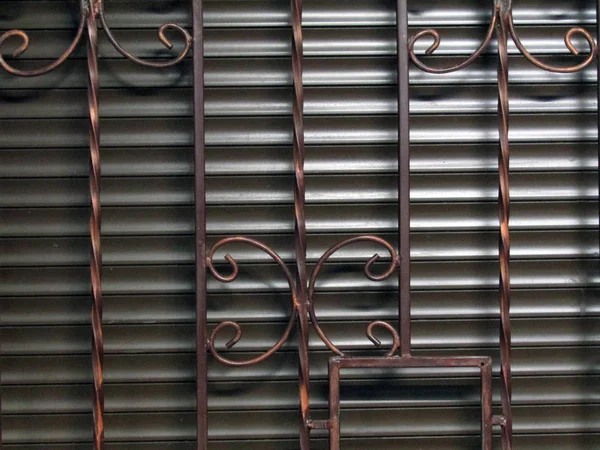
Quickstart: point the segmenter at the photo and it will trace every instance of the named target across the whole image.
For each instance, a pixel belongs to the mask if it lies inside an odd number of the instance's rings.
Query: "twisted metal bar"
[[[222,356],[216,348],[215,343],[218,333],[225,328],[232,328],[236,331],[234,337],[227,342],[225,346],[228,349],[232,348],[242,337],[242,331],[241,327],[238,323],[231,321],[225,321],[219,324],[212,332],[207,343],[208,349],[219,362],[225,365],[233,367],[245,367],[254,365],[263,362],[274,354],[288,339],[295,324],[297,316],[295,297],[292,293],[293,299],[292,304],[292,311],[286,328],[283,334],[277,342],[269,349],[260,356],[246,360],[232,360]],[[232,273],[229,275],[222,275],[214,266],[213,260],[215,252],[222,247],[230,243],[245,243],[255,247],[263,251],[267,254],[281,267],[291,291],[294,294],[294,283],[292,274],[285,263],[276,252],[266,245],[254,239],[239,236],[222,239],[215,243],[206,256],[206,266],[216,280],[225,283],[229,283],[235,281],[239,274],[239,268],[235,259],[229,254],[225,254],[225,260],[232,266]]]
[[[312,324],[315,330],[321,339],[332,352],[339,356],[346,356],[327,336],[320,325],[315,310],[315,291],[316,281],[322,269],[332,255],[342,248],[357,242],[372,242],[383,246],[389,253],[391,257],[390,265],[384,273],[378,275],[372,272],[373,265],[381,258],[378,254],[373,255],[365,264],[364,269],[364,273],[367,278],[373,281],[382,281],[390,277],[398,268],[399,261],[396,250],[385,240],[376,236],[364,235],[349,238],[342,241],[330,248],[321,256],[314,269],[309,280],[309,288],[308,292],[309,304],[309,312]],[[378,326],[382,326],[391,331],[388,324],[382,325],[384,322],[375,321],[370,327],[367,334],[370,340],[377,345],[379,345],[369,333],[376,322]],[[394,329],[394,347],[396,347],[396,342],[395,337],[399,335]]]
[[[294,175],[295,247],[296,271],[295,296],[295,305],[299,318],[298,322],[299,336],[299,376],[298,374],[301,419],[300,430],[300,446],[302,450],[308,450],[310,445],[309,369],[308,350],[309,320],[308,309],[306,255],[307,239],[305,209],[305,190],[304,167],[305,152],[304,145],[304,102],[303,79],[303,35],[302,24],[303,0],[291,0],[291,20],[292,34],[291,51],[293,86],[294,91],[293,104],[293,153]]]
[[[90,270],[92,294],[91,322],[93,339],[92,344],[93,388],[94,450],[104,450],[104,419],[103,364],[104,348],[102,324],[103,305],[102,286],[101,214],[100,191],[101,171],[100,148],[99,109],[98,93],[99,89],[98,54],[98,42],[96,16],[98,4],[92,0],[87,17],[88,43],[87,47],[88,81],[89,133],[90,166],[89,183],[91,206],[89,225],[91,245]]]
[[[580,53],[574,46],[573,39],[576,35],[582,36],[588,43],[590,51],[585,60],[578,64],[565,67],[558,67],[544,63],[529,53],[520,40],[514,27],[512,4],[512,0],[494,0],[494,11],[486,38],[476,51],[462,63],[446,68],[435,68],[422,63],[414,52],[415,41],[424,36],[434,37],[434,43],[425,53],[432,54],[440,44],[439,34],[434,30],[424,30],[414,36],[409,43],[409,53],[413,62],[424,71],[437,74],[446,73],[462,69],[475,60],[489,44],[495,31],[498,43],[498,101],[499,157],[498,161],[499,183],[498,205],[499,209],[499,280],[501,379],[502,416],[494,423],[502,427],[503,449],[508,450],[512,449],[511,371],[510,273],[509,269],[510,255],[510,232],[509,228],[510,206],[509,174],[510,146],[508,137],[509,131],[508,61],[508,37],[510,36],[521,54],[531,63],[544,70],[561,73],[570,73],[580,71],[589,65],[598,53],[598,47],[589,32],[579,27],[572,28],[565,34],[565,45],[574,56]]]
[[[505,447],[510,450],[512,446],[511,371],[511,334],[510,311],[511,291],[509,266],[510,260],[510,233],[509,228],[510,206],[509,171],[510,154],[509,135],[509,109],[508,78],[509,74],[507,21],[511,20],[509,3],[504,5],[500,12],[500,19],[497,30],[498,50],[498,100],[499,154],[498,158],[499,188],[498,202],[499,212],[499,261],[500,271],[499,275],[500,315],[500,338],[499,342],[501,358],[501,388],[502,410],[505,421],[505,426],[508,437]]]
[[[146,67],[157,68],[165,68],[173,66],[177,64],[183,60],[189,52],[192,45],[192,37],[184,28],[176,24],[172,23],[163,24],[158,31],[158,36],[163,45],[169,49],[173,47],[172,42],[165,36],[165,31],[169,29],[177,30],[183,37],[185,41],[185,46],[178,56],[168,61],[158,62],[147,61],[136,57],[121,46],[112,32],[106,20],[102,1],[100,0],[98,4],[98,14],[100,22],[108,39],[116,50],[122,55],[131,61]]]
[[[14,75],[24,77],[33,77],[45,74],[59,67],[72,54],[82,38],[84,28],[87,28],[88,99],[89,115],[89,140],[90,162],[89,185],[91,207],[89,224],[91,245],[90,256],[90,273],[92,297],[91,319],[92,333],[93,405],[93,446],[95,450],[104,450],[104,416],[103,369],[104,344],[102,330],[102,317],[103,309],[102,286],[101,212],[100,193],[101,171],[100,148],[99,107],[98,95],[99,91],[98,49],[98,18],[100,19],[109,40],[121,54],[133,61],[144,66],[160,68],[174,65],[181,61],[189,52],[191,45],[191,36],[181,27],[174,24],[163,25],[159,30],[159,39],[170,49],[172,45],[165,35],[166,29],[176,29],[185,36],[185,48],[176,58],[165,62],[147,62],[134,57],[123,49],[117,42],[109,28],[104,17],[102,0],[81,0],[79,25],[75,37],[64,53],[53,62],[41,68],[32,70],[23,70],[12,67],[2,56],[3,45],[12,37],[19,37],[23,42],[12,55],[16,58],[28,49],[30,40],[28,35],[23,30],[10,30],[0,36],[0,67]],[[0,433],[0,447],[2,442]]]
[[[26,77],[36,77],[47,73],[62,65],[73,52],[79,43],[83,34],[83,31],[86,25],[88,7],[85,0],[81,0],[80,15],[79,23],[76,35],[71,43],[64,53],[53,62],[41,68],[33,70],[23,70],[15,68],[5,61],[2,50],[6,41],[12,37],[17,37],[21,39],[23,43],[13,53],[13,57],[17,57],[24,53],[29,47],[30,39],[27,33],[21,30],[10,30],[4,33],[0,37],[0,66],[9,73],[17,76]]]

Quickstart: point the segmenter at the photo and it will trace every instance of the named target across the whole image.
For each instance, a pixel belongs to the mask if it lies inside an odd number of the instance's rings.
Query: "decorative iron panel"
[[[501,448],[512,449],[511,229],[509,229],[511,199],[530,196],[526,182],[509,189],[509,180],[516,177],[509,172],[510,150],[514,134],[515,140],[526,142],[529,127],[536,128],[535,121],[526,124],[509,137],[509,66],[521,69],[515,53],[508,51],[510,39],[523,58],[543,71],[576,74],[591,64],[599,51],[593,37],[584,27],[568,28],[564,42],[571,53],[577,56],[581,51],[578,39],[590,47],[573,65],[556,65],[552,59],[547,63],[534,56],[521,41],[513,20],[513,3],[510,0],[493,0],[487,35],[470,57],[443,68],[436,63],[435,58],[422,59],[419,40],[433,39],[433,44],[424,53],[433,55],[440,45],[443,34],[434,29],[419,30],[409,41],[407,2],[399,0],[395,16],[397,90],[388,89],[379,95],[394,96],[398,114],[394,125],[397,133],[397,192],[392,194],[398,214],[397,236],[387,226],[382,236],[369,234],[349,235],[330,247],[319,244],[320,251],[309,250],[307,245],[307,189],[305,180],[305,135],[307,132],[303,0],[291,0],[289,42],[291,43],[291,92],[283,90],[277,94],[281,102],[289,94],[293,178],[269,180],[269,174],[254,177],[248,181],[249,193],[236,198],[226,191],[227,177],[211,179],[207,176],[209,140],[212,147],[216,142],[222,145],[226,142],[219,136],[218,118],[211,129],[206,129],[206,105],[211,105],[210,115],[234,114],[238,105],[236,97],[226,98],[216,107],[206,97],[205,36],[210,30],[204,27],[205,14],[218,24],[228,24],[227,14],[221,15],[213,9],[205,11],[202,0],[193,1],[192,23],[194,40],[182,26],[169,23],[160,27],[158,37],[166,47],[173,47],[166,33],[176,31],[184,37],[183,49],[174,59],[154,61],[136,58],[121,46],[106,22],[103,0],[81,1],[78,30],[72,42],[58,59],[38,69],[19,69],[0,55],[0,64],[9,73],[24,78],[46,75],[63,64],[87,35],[88,110],[89,109],[89,154],[90,154],[89,195],[91,201],[89,277],[92,289],[93,448],[104,448],[103,333],[103,282],[102,279],[100,180],[100,121],[99,104],[98,29],[101,29],[118,53],[133,62],[150,68],[168,68],[182,62],[192,48],[195,216],[194,240],[185,239],[182,245],[194,245],[195,260],[196,314],[196,429],[198,432],[194,448],[208,448],[210,427],[209,419],[209,364],[216,363],[240,369],[265,364],[283,350],[297,352],[299,371],[297,373],[299,412],[299,448],[310,449],[313,433],[322,446],[320,430],[327,430],[329,435],[329,449],[340,448],[340,382],[342,369],[433,369],[472,368],[480,372],[481,449],[492,450],[492,426],[501,428]],[[411,214],[424,222],[422,228],[435,227],[436,217],[424,215],[424,220],[414,206],[411,212],[411,198],[420,194],[425,201],[431,188],[426,182],[421,189],[419,178],[414,179],[411,192],[411,143],[435,142],[452,144],[470,138],[448,130],[433,138],[438,130],[415,116],[409,126],[409,76],[424,76],[415,71],[415,68],[432,75],[456,73],[454,80],[460,80],[462,70],[467,78],[473,76],[468,72],[482,59],[491,61],[487,52],[492,42],[497,44],[493,49],[497,53],[497,134],[498,138],[499,293],[500,340],[500,412],[494,414],[492,408],[492,360],[489,355],[472,356],[470,351],[453,354],[414,355],[412,351],[410,240]],[[357,356],[348,354],[334,342],[343,330],[328,334],[327,327],[321,327],[316,299],[318,297],[317,277],[326,266],[331,266],[338,254],[357,244],[385,250],[381,256],[377,252],[364,264],[364,274],[369,281],[380,283],[389,290],[392,277],[397,277],[398,321],[372,320],[366,326],[366,335],[377,347],[382,344],[375,332],[376,329],[386,330],[391,349],[382,356]],[[242,252],[243,258],[264,262],[270,258],[283,275],[284,283],[279,282],[277,295],[291,304],[285,327],[275,343],[266,348],[261,344],[257,355],[256,346],[243,347],[243,323],[225,312],[214,327],[210,327],[208,302],[210,276],[218,283],[244,282],[247,293],[255,290],[251,276],[262,275],[261,269],[250,271],[243,280],[238,280],[241,268],[235,252]],[[293,249],[283,254],[278,250],[285,239],[268,237],[264,240],[219,228],[213,234],[227,234],[209,244],[207,215],[214,194],[213,204],[234,205],[247,201],[250,209],[255,195],[273,196],[275,202],[293,200]],[[308,334],[315,333],[332,355],[328,358],[329,414],[327,419],[313,417],[310,388],[312,358]],[[0,48],[6,41],[21,39],[22,45],[13,52],[16,58],[29,47],[29,36],[24,31],[11,29],[0,37]],[[239,133],[229,133],[230,143],[243,145],[251,134],[251,127],[260,123],[257,119],[240,124]],[[474,107],[462,104],[460,95],[447,104],[458,114],[489,113],[489,107]],[[219,336],[226,328],[233,337],[224,343],[227,349],[244,349],[233,356],[221,350]],[[322,92],[331,111],[348,106],[341,105],[333,93]],[[596,201],[597,176],[588,176],[583,183],[592,186],[589,198]],[[423,111],[438,108],[443,114],[445,106],[442,101],[435,106],[428,104],[426,94],[421,98]],[[332,21],[323,13],[309,17],[315,24],[326,25]],[[426,160],[416,162],[425,169],[444,174],[444,165],[430,167]],[[564,185],[576,186],[582,181],[569,179],[569,174],[558,175]],[[285,121],[279,119],[271,135],[285,134]],[[261,336],[263,332],[259,329],[262,318],[259,314],[252,318],[257,322],[250,334]],[[545,263],[548,274],[561,272],[561,264]],[[309,120],[320,113],[313,93]],[[242,13],[238,19],[243,24],[253,20],[251,8],[248,17]],[[444,199],[444,182],[432,198]],[[293,195],[282,194],[283,186],[291,182]],[[538,129],[553,134],[550,124],[542,122]],[[282,26],[277,14],[264,21]],[[580,110],[567,101],[561,106],[564,110]],[[558,199],[571,194],[555,187]],[[5,335],[18,342],[19,330]],[[390,15],[376,19],[390,26]],[[396,146],[381,138],[388,152]],[[350,210],[352,215],[361,216],[361,206]],[[357,186],[352,190],[359,199],[363,186]],[[9,194],[16,192],[9,179],[6,184]],[[396,178],[393,174],[386,174],[386,186]],[[489,97],[489,88],[473,94]],[[298,337],[297,346],[290,346],[293,333]],[[482,133],[489,133],[490,125],[486,119]],[[364,188],[366,195],[374,195],[368,183]],[[597,156],[597,148],[593,147],[584,151]],[[515,109],[528,111],[527,101]],[[474,212],[464,205],[462,212],[467,215]],[[389,114],[389,106],[375,106]],[[234,45],[241,45],[245,37],[241,35]],[[282,144],[281,137],[273,137],[273,143]],[[236,51],[207,49],[218,57],[219,51]],[[541,176],[539,185],[544,189],[546,180]],[[252,222],[241,226],[253,231]],[[447,256],[452,261],[454,252],[451,247]],[[433,87],[436,82],[433,76],[427,79]],[[352,123],[360,131],[360,119]],[[559,129],[556,140],[565,138]],[[516,282],[519,287],[528,287],[523,281]],[[327,207],[320,213],[327,220]],[[464,146],[456,145],[457,152],[464,151]],[[419,101],[412,103],[418,113]],[[262,141],[271,139],[266,131]],[[493,188],[484,197],[492,198]],[[230,212],[225,208],[222,213],[225,218]],[[244,106],[251,112],[256,105]],[[252,50],[239,50],[253,56]],[[389,192],[378,194],[389,199]],[[525,99],[528,93],[517,90]],[[191,125],[191,121],[173,127]],[[273,271],[265,266],[270,278]],[[351,135],[354,131],[346,127],[346,132]],[[371,138],[377,142],[376,130]],[[230,448],[226,441],[218,444]],[[558,209],[570,206],[557,204]],[[218,85],[216,78],[209,82]],[[371,5],[362,5],[368,11]],[[372,41],[377,42],[377,32]]]

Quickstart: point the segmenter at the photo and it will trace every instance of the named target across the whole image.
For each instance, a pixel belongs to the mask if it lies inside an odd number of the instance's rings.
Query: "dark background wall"
[[[101,114],[106,364],[106,434],[109,449],[193,449],[195,436],[192,96],[190,57],[178,67],[160,71],[138,67],[117,55],[101,33]],[[0,343],[4,450],[88,450],[92,438],[88,252],[88,168],[85,46],[81,47],[58,71],[32,80],[0,74]],[[574,75],[548,74],[528,64],[510,45],[512,176],[514,379],[515,449],[596,450],[600,448],[598,207],[596,70],[592,67]],[[436,77],[411,68],[412,154],[412,233],[414,346],[419,354],[492,355],[497,363],[496,60],[489,52],[465,71]],[[306,103],[308,258],[313,264],[326,248],[347,236],[369,233],[396,240],[396,172],[395,2],[390,0],[305,0],[305,99]],[[293,264],[290,29],[287,1],[206,1],[206,71],[208,226],[211,242],[225,235],[241,234],[263,239]],[[478,388],[471,373],[348,372],[342,391],[343,448],[450,450],[478,449]],[[211,361],[209,405],[211,449],[297,449],[297,364],[293,341],[266,363],[249,369],[229,369]],[[243,268],[239,281],[227,286],[210,280],[209,317],[212,324],[230,318],[244,322],[246,334],[232,352],[244,357],[268,348],[284,329],[290,301],[283,277],[264,255],[242,246],[231,249]],[[364,335],[364,324],[373,319],[392,320],[397,313],[395,282],[372,283],[361,275],[362,263],[378,249],[365,245],[342,251],[319,285],[317,312],[334,341],[349,350],[376,352]],[[31,47],[21,58],[22,67],[36,67],[59,55],[73,36],[78,12],[76,1],[4,0],[0,6],[0,29],[23,28],[31,35]],[[565,65],[571,61],[562,40],[567,29],[578,24],[595,31],[595,6],[592,1],[526,0],[515,2],[515,19],[524,44],[535,54]],[[472,52],[484,35],[492,2],[419,0],[409,2],[411,32],[433,25],[443,34],[436,60],[447,66]],[[154,35],[159,25],[170,20],[191,28],[191,5],[188,1],[105,0],[107,18],[124,46],[137,55],[152,58],[168,55]],[[326,348],[314,335],[311,339],[312,404],[318,417],[326,413]],[[326,448],[325,435],[316,433],[315,448]]]

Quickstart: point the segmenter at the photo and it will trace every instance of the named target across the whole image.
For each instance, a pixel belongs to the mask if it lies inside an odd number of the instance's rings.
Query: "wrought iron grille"
[[[295,328],[298,332],[300,424],[300,449],[310,449],[312,429],[328,429],[331,450],[340,449],[340,370],[354,368],[439,368],[470,367],[480,372],[481,390],[481,449],[492,450],[492,427],[500,427],[503,450],[512,450],[511,370],[510,259],[509,121],[508,44],[511,39],[525,59],[542,70],[563,73],[577,72],[589,66],[598,55],[598,47],[588,31],[578,27],[570,29],[565,36],[566,47],[576,57],[579,53],[573,41],[578,37],[586,41],[590,50],[573,65],[557,67],[546,63],[531,54],[521,41],[513,21],[513,2],[509,0],[490,0],[492,11],[486,36],[475,52],[462,62],[450,67],[438,67],[422,60],[415,50],[415,43],[422,38],[434,39],[426,54],[432,56],[443,38],[433,29],[422,30],[409,39],[406,0],[397,0],[398,158],[398,249],[382,238],[372,235],[360,235],[340,241],[322,254],[311,274],[307,269],[307,253],[304,123],[302,0],[291,0],[291,72],[293,76],[293,140],[295,248],[295,264],[290,268],[272,247],[254,238],[242,236],[225,237],[207,249],[206,214],[205,129],[203,0],[193,0],[193,37],[181,26],[171,23],[163,25],[158,32],[159,40],[170,49],[172,44],[165,34],[168,29],[181,33],[185,43],[184,49],[171,60],[161,62],[145,61],[134,56],[121,46],[107,23],[102,0],[81,0],[79,26],[73,42],[57,60],[46,66],[35,70],[17,69],[0,54],[0,65],[5,71],[20,77],[41,76],[57,68],[73,53],[86,33],[87,40],[90,172],[89,177],[91,200],[89,230],[91,240],[90,271],[93,301],[91,305],[94,449],[104,449],[103,339],[102,332],[102,269],[100,186],[100,127],[99,108],[98,30],[102,29],[110,42],[120,54],[137,64],[157,69],[177,65],[192,50],[194,74],[195,202],[196,307],[197,419],[197,449],[206,449],[208,444],[208,384],[207,364],[210,357],[226,366],[245,367],[262,363],[276,353],[289,339]],[[475,61],[495,39],[497,45],[498,137],[499,272],[501,412],[494,415],[492,405],[492,359],[488,356],[413,356],[411,349],[410,248],[410,165],[409,68],[410,61],[421,70],[434,74],[443,74],[461,70]],[[280,268],[287,282],[292,308],[286,328],[279,340],[261,355],[246,360],[232,359],[216,344],[218,334],[230,328],[234,335],[225,345],[228,350],[242,339],[242,325],[227,319],[209,331],[207,321],[207,277],[211,276],[221,283],[234,282],[240,269],[234,255],[225,254],[228,267],[224,273],[214,257],[233,243],[252,246],[268,255]],[[395,324],[379,320],[371,322],[366,329],[367,336],[377,347],[382,344],[373,331],[378,328],[391,335],[392,348],[383,356],[359,357],[347,355],[333,342],[319,323],[316,305],[316,284],[321,271],[335,253],[344,247],[368,241],[381,247],[387,258],[375,254],[364,264],[364,275],[374,283],[398,276],[398,320]],[[329,418],[316,420],[311,413],[308,338],[311,327],[331,352],[329,363]],[[20,39],[22,43],[12,56],[17,57],[28,49],[29,37],[23,30],[11,30],[0,36],[0,49],[8,39]],[[379,273],[374,265],[381,260],[387,262],[385,270]],[[0,448],[2,442],[0,421]]]

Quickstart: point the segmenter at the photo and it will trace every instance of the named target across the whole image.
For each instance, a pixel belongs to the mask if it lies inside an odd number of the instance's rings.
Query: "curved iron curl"
[[[169,29],[177,30],[184,38],[185,42],[185,46],[178,56],[170,60],[159,62],[147,61],[136,57],[121,46],[112,32],[105,18],[103,2],[99,3],[98,15],[100,22],[108,39],[114,48],[122,55],[129,60],[145,67],[158,68],[167,68],[175,65],[182,61],[187,55],[192,45],[192,38],[188,31],[179,25],[172,23],[163,24],[158,31],[159,40],[169,49],[173,49],[173,43],[166,37],[165,32]]]
[[[511,9],[508,16],[508,30],[510,35],[516,46],[523,56],[531,63],[537,67],[550,72],[563,73],[573,73],[581,70],[591,64],[598,52],[598,46],[589,32],[581,27],[576,27],[569,29],[565,35],[564,40],[566,46],[571,53],[576,56],[581,53],[576,49],[573,43],[573,36],[580,35],[584,37],[588,44],[590,49],[588,56],[584,61],[576,65],[564,67],[558,67],[547,64],[534,57],[525,47],[518,36],[515,29],[514,24],[513,14]]]
[[[245,367],[254,365],[263,362],[277,352],[288,339],[294,326],[298,313],[296,307],[294,283],[292,274],[285,263],[277,253],[266,245],[254,239],[239,236],[222,239],[215,243],[207,254],[206,261],[207,267],[215,279],[226,284],[238,278],[239,270],[238,265],[235,259],[229,254],[225,254],[225,259],[232,267],[232,271],[231,275],[221,275],[214,266],[213,258],[216,251],[223,246],[233,242],[239,242],[248,244],[257,248],[263,251],[267,254],[279,265],[283,271],[289,287],[292,293],[292,312],[284,333],[280,338],[272,347],[262,354],[257,357],[246,360],[231,360],[221,355],[215,346],[215,341],[219,332],[225,328],[233,328],[235,334],[225,345],[226,349],[230,349],[241,340],[243,334],[241,326],[237,322],[231,321],[223,321],[214,328],[210,336],[207,344],[210,351],[217,361],[225,365],[233,367]]]
[[[432,55],[439,46],[441,42],[441,38],[437,30],[433,29],[426,29],[419,32],[410,39],[408,46],[408,53],[413,63],[423,71],[434,74],[444,74],[460,70],[474,62],[482,53],[486,49],[493,37],[495,27],[497,22],[499,7],[496,1],[494,3],[491,22],[488,28],[486,36],[475,52],[464,61],[456,65],[444,68],[438,68],[432,67],[422,62],[415,53],[415,45],[418,40],[425,36],[433,37],[434,42],[425,52],[426,55]]]
[[[32,70],[23,70],[15,68],[8,63],[4,58],[2,54],[2,48],[5,42],[12,37],[17,37],[21,39],[22,43],[13,53],[13,57],[17,57],[23,54],[29,47],[30,39],[27,33],[21,30],[15,29],[7,31],[0,36],[0,66],[10,74],[22,77],[34,77],[43,75],[57,68],[64,63],[76,48],[80,41],[85,27],[86,21],[89,11],[82,0],[81,4],[79,24],[76,35],[68,48],[64,51],[62,55],[53,62],[41,68]]]
[[[313,325],[319,337],[331,351],[339,356],[346,356],[343,352],[333,344],[321,327],[315,312],[315,287],[316,281],[321,270],[333,254],[342,248],[357,242],[374,242],[384,247],[389,253],[391,257],[390,265],[386,271],[380,275],[374,274],[372,270],[373,264],[381,258],[378,254],[373,255],[365,264],[364,269],[365,276],[372,281],[382,281],[390,277],[398,269],[398,256],[396,250],[385,240],[376,236],[364,235],[346,239],[333,246],[323,254],[317,263],[310,277],[308,294],[309,304],[309,314]],[[397,331],[387,323],[380,321],[376,321],[367,326],[367,337],[377,346],[381,345],[380,341],[373,336],[373,327],[382,327],[388,330],[392,334],[393,340],[393,345],[392,350],[387,354],[389,356],[396,352],[400,343]]]
[[[381,341],[374,336],[373,331],[375,327],[383,328],[389,332],[392,336],[393,342],[392,347],[385,357],[390,357],[394,356],[397,352],[400,346],[400,337],[397,331],[393,326],[386,322],[382,321],[374,321],[367,326],[366,333],[367,337],[378,347],[381,346]]]

